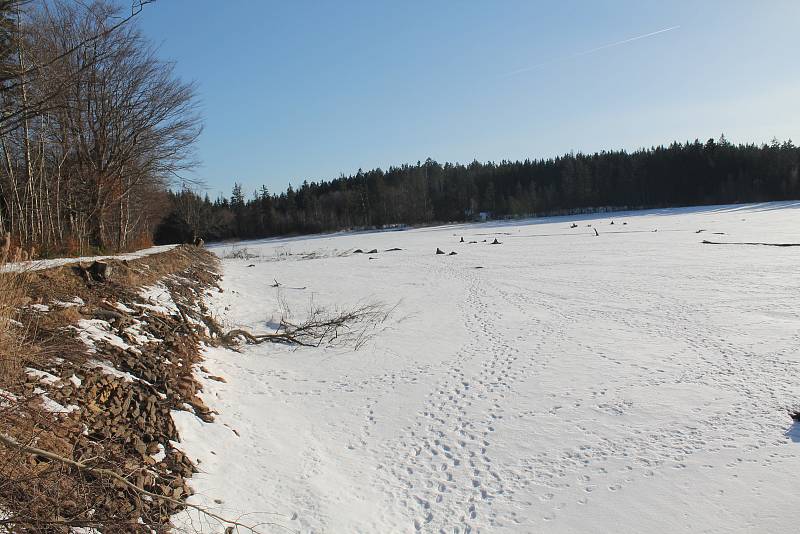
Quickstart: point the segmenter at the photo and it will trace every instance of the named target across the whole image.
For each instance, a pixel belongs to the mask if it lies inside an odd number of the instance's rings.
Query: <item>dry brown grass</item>
[[[26,386],[25,368],[38,358],[39,353],[33,339],[35,335],[35,322],[22,314],[21,308],[30,302],[29,292],[30,272],[0,272],[0,432],[4,435],[14,435],[26,441],[37,441],[60,450],[64,449],[64,443],[59,443],[55,432],[46,432],[45,429],[52,430],[52,422],[42,410],[37,398]],[[0,450],[0,492],[2,505],[7,509],[23,502],[32,510],[36,509],[40,499],[45,466],[30,459],[18,451],[3,447]],[[0,532],[11,531],[9,526],[0,521]],[[60,488],[59,484],[49,484],[50,488]]]
[[[176,488],[163,486],[170,481],[161,470],[142,465],[138,456],[125,439],[109,434],[87,407],[93,391],[92,372],[85,367],[86,347],[70,333],[68,327],[113,302],[127,301],[143,286],[151,285],[169,275],[195,267],[201,276],[214,270],[216,261],[206,252],[191,247],[130,261],[108,260],[113,267],[113,282],[89,285],[78,276],[73,265],[38,271],[0,273],[0,433],[23,445],[48,451],[74,462],[88,462],[92,468],[109,469],[133,481],[139,487],[170,496],[183,482],[180,474],[175,478]],[[74,464],[58,463],[14,447],[0,445],[0,533],[69,532],[69,526],[95,527],[107,533],[166,531],[165,519],[176,510],[173,504],[158,501],[149,502],[111,477],[79,469]],[[63,378],[59,371],[67,368],[84,370],[78,373],[85,384],[69,395],[84,397],[61,398],[53,396],[59,392],[39,383],[25,372],[28,367],[47,371]],[[190,370],[197,353],[197,340],[175,334],[172,342],[153,345],[153,350],[166,351],[153,360],[166,361],[166,356],[186,364],[180,367]],[[193,395],[195,386],[159,372],[150,381],[159,387],[168,386],[174,398],[184,402],[182,388],[188,388],[186,395]],[[41,395],[34,391],[40,385],[54,399],[66,406],[74,401],[82,407],[79,412],[55,415],[44,409]],[[154,317],[153,321],[174,332],[184,325],[174,317]],[[138,401],[144,400],[138,383],[125,384],[112,381],[118,391],[134,392]],[[173,474],[184,464],[172,450],[165,462]],[[53,301],[69,301],[78,296],[86,305],[62,308],[52,305]],[[50,305],[48,313],[40,313],[29,305],[38,303]],[[102,350],[99,358],[114,361],[118,354]],[[137,358],[131,372],[146,370]],[[167,425],[161,431],[171,439],[177,439]],[[113,384],[98,384],[98,396]],[[158,474],[158,483],[145,476],[145,472]],[[158,407],[158,413],[170,414],[167,408]],[[186,292],[199,291],[187,283]],[[213,284],[215,279],[210,274],[205,284]]]
[[[25,297],[26,292],[27,274],[14,272],[0,272],[0,388],[19,379],[22,368],[22,356],[27,330],[18,320],[18,308]]]

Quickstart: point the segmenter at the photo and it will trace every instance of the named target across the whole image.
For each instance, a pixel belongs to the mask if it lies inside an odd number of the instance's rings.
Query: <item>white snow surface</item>
[[[139,291],[139,295],[150,304],[137,303],[138,306],[144,308],[160,313],[166,314],[177,313],[178,309],[172,298],[168,288],[162,282],[157,284],[143,288]]]
[[[78,331],[78,336],[89,349],[90,354],[96,352],[95,342],[104,341],[121,349],[126,350],[132,348],[123,339],[114,333],[115,331],[109,322],[99,319],[82,319],[78,321],[77,326],[72,328]]]
[[[205,369],[226,379],[224,383],[200,375],[207,404],[219,413],[210,425],[185,412],[175,412],[184,450],[200,463],[191,501],[251,524],[266,522],[258,531],[343,532],[796,532],[800,523],[800,430],[787,413],[800,404],[800,247],[701,245],[701,241],[800,242],[800,202],[620,213],[428,228],[391,232],[339,234],[241,243],[255,258],[224,260],[223,292],[208,299],[227,326],[266,332],[280,315],[279,293],[300,320],[310,298],[320,305],[343,306],[376,299],[399,306],[384,327],[360,352],[341,347],[295,348],[276,345],[243,346],[241,354],[217,347],[206,350]],[[340,254],[356,248],[381,250],[380,254]],[[457,256],[434,255],[436,247]],[[214,248],[223,257],[229,246]],[[221,530],[207,523],[205,532]]]
[[[113,255],[67,258],[59,258],[6,263],[0,267],[0,272],[17,272],[39,270],[80,262],[85,263],[112,258],[120,261],[138,259],[150,255],[168,251],[178,245],[160,245],[130,253]]]
[[[56,413],[60,414],[65,413],[70,413],[79,410],[79,406],[73,404],[66,407],[59,403],[49,398],[44,390],[38,387],[34,389],[33,393],[37,395],[44,409],[52,413]]]

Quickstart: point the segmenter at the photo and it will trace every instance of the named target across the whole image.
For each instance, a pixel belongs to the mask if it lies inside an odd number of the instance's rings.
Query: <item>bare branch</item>
[[[221,341],[226,345],[235,346],[237,339],[244,339],[247,344],[258,344],[266,342],[310,347],[325,344],[352,346],[357,351],[368,341],[377,327],[388,319],[397,306],[388,307],[380,303],[367,303],[348,310],[329,313],[312,303],[308,316],[300,324],[288,321],[289,311],[285,311],[276,332],[259,334],[254,334],[244,329],[234,329],[220,336]]]

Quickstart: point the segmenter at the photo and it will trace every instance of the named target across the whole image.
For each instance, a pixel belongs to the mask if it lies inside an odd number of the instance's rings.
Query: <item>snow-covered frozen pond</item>
[[[244,347],[242,353],[210,348],[205,367],[228,381],[204,380],[204,400],[220,414],[212,425],[178,413],[184,451],[200,461],[193,500],[250,524],[265,522],[260,531],[341,532],[796,532],[800,525],[800,434],[787,412],[800,404],[800,247],[705,244],[701,241],[800,243],[800,203],[769,204],[652,211],[258,241],[235,245],[257,257],[224,260],[224,292],[208,298],[227,326],[265,332],[285,301],[300,319],[312,300],[319,305],[344,307],[371,299],[399,305],[381,331],[357,353],[344,348],[293,348],[268,344]],[[223,257],[231,252],[231,245],[214,248]],[[379,254],[345,254],[357,248]],[[436,248],[458,255],[434,255]]]

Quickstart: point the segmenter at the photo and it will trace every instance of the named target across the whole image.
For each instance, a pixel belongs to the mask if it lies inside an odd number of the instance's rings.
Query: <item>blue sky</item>
[[[160,0],[146,7],[139,21],[146,34],[159,44],[161,57],[176,61],[180,77],[196,81],[206,126],[197,151],[204,165],[195,173],[211,195],[228,194],[235,180],[251,192],[263,183],[276,193],[291,184],[330,178],[364,169],[433,158],[441,162],[546,157],[568,152],[649,146],[679,140],[725,136],[736,142],[791,138],[800,143],[800,3],[796,1],[501,1],[362,1]],[[615,46],[604,46],[677,26],[670,30]]]

